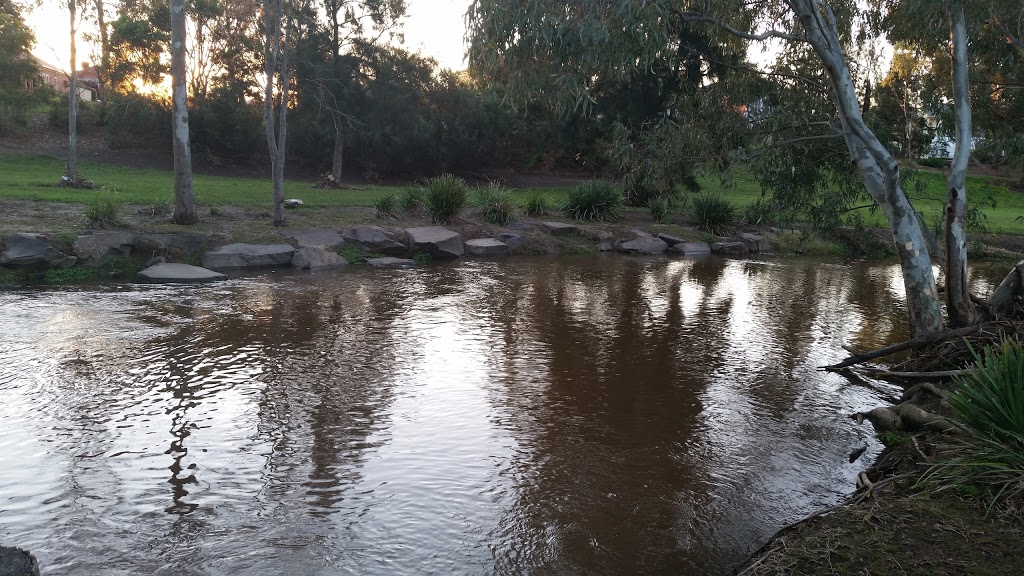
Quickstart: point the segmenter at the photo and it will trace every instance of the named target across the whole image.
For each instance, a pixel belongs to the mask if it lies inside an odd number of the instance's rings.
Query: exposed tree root
[[[58,187],[76,189],[95,189],[96,187],[94,182],[78,176],[73,177],[67,174],[64,174],[58,183]]]

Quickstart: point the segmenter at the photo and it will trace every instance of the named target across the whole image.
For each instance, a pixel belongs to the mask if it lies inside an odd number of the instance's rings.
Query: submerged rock
[[[393,257],[381,257],[379,258],[371,258],[366,261],[367,265],[377,268],[394,268],[414,266],[416,262],[410,259],[405,259]]]
[[[683,242],[671,246],[670,250],[675,253],[682,255],[705,255],[711,253],[711,246],[705,242]]]
[[[259,268],[290,265],[295,250],[292,246],[284,244],[268,245],[246,244],[230,244],[213,251],[207,252],[202,259],[203,267],[215,270],[229,270]]]
[[[442,227],[433,226],[406,229],[410,243],[410,247],[413,251],[422,250],[437,259],[451,259],[461,257],[466,251],[460,234]]]
[[[136,240],[134,235],[130,233],[113,231],[115,232],[94,232],[80,236],[75,240],[73,248],[79,262],[90,266],[99,267],[112,258],[119,257],[129,257]]]
[[[342,267],[348,263],[346,259],[335,253],[321,246],[314,246],[310,247],[304,247],[296,250],[291,262],[292,266],[298,269],[315,271]]]
[[[354,243],[366,252],[396,256],[406,255],[408,251],[407,246],[399,240],[398,236],[392,232],[381,227],[369,225],[357,225],[343,229],[340,234],[346,242]]]
[[[67,255],[53,247],[44,235],[32,233],[15,233],[6,237],[6,248],[0,255],[0,265],[23,267],[42,267],[61,268],[73,266],[77,261],[76,257]]]
[[[465,243],[466,252],[475,256],[501,256],[509,254],[509,246],[505,243],[497,239],[489,238],[487,239],[478,239],[470,240]]]
[[[186,264],[170,263],[162,263],[145,269],[138,273],[138,276],[150,282],[157,283],[202,283],[218,281],[227,279],[225,275],[208,269]]]

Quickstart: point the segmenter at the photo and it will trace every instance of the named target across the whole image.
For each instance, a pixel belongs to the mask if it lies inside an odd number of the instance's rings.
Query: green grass
[[[85,203],[96,191],[57,188],[56,184],[63,171],[63,160],[48,156],[0,153],[0,199],[14,199],[59,202]],[[109,189],[116,189],[122,204],[168,207],[173,201],[173,177],[171,171],[119,167],[85,160],[80,165],[80,171],[86,177]],[[208,209],[223,206],[269,208],[272,190],[269,178],[251,178],[198,175],[194,176],[194,187],[199,204]],[[986,226],[993,233],[1024,234],[1024,220],[1017,220],[1024,212],[1024,194],[1011,191],[1004,186],[990,184],[986,177],[968,177],[969,206],[990,198],[995,206],[985,206]],[[285,183],[285,197],[302,198],[305,208],[372,207],[378,198],[387,194],[400,194],[404,187],[372,186],[362,190],[324,190],[312,188],[312,180],[290,180]],[[757,201],[761,192],[759,185],[749,174],[740,170],[735,173],[731,187],[723,187],[717,177],[701,177],[700,184],[707,193],[720,193],[740,210]],[[912,198],[915,207],[924,213],[926,222],[932,225],[941,214],[945,200],[945,180],[942,172],[921,170],[917,173],[925,183],[925,190]],[[522,207],[533,194],[545,198],[547,206],[561,206],[566,202],[570,186],[511,190],[510,194]],[[867,225],[877,227],[885,226],[884,215],[879,211],[861,210]],[[646,216],[648,210],[622,207],[621,216]]]

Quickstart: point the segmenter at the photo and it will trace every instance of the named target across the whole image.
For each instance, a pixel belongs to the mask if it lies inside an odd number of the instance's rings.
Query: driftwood
[[[865,362],[898,353],[909,349],[920,348],[953,339],[971,335],[993,324],[992,321],[954,330],[949,330],[935,335],[923,336],[881,348],[873,351],[851,356],[837,364],[823,367],[818,370],[834,372]]]
[[[875,377],[885,379],[936,379],[934,380],[948,379],[970,375],[976,371],[971,369],[940,371],[925,371],[921,372],[917,371],[910,372],[902,371],[892,371],[877,369],[868,369],[869,373]]]
[[[879,407],[867,412],[857,414],[853,416],[858,422],[869,421],[877,431],[904,431],[927,430],[945,433],[956,433],[960,428],[951,421],[944,417],[935,415],[909,403],[905,403],[892,407]]]

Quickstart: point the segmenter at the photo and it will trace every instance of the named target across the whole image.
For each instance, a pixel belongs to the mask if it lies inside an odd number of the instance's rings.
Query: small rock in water
[[[300,199],[286,199],[284,202],[284,207],[290,209],[297,208],[305,203]]]

